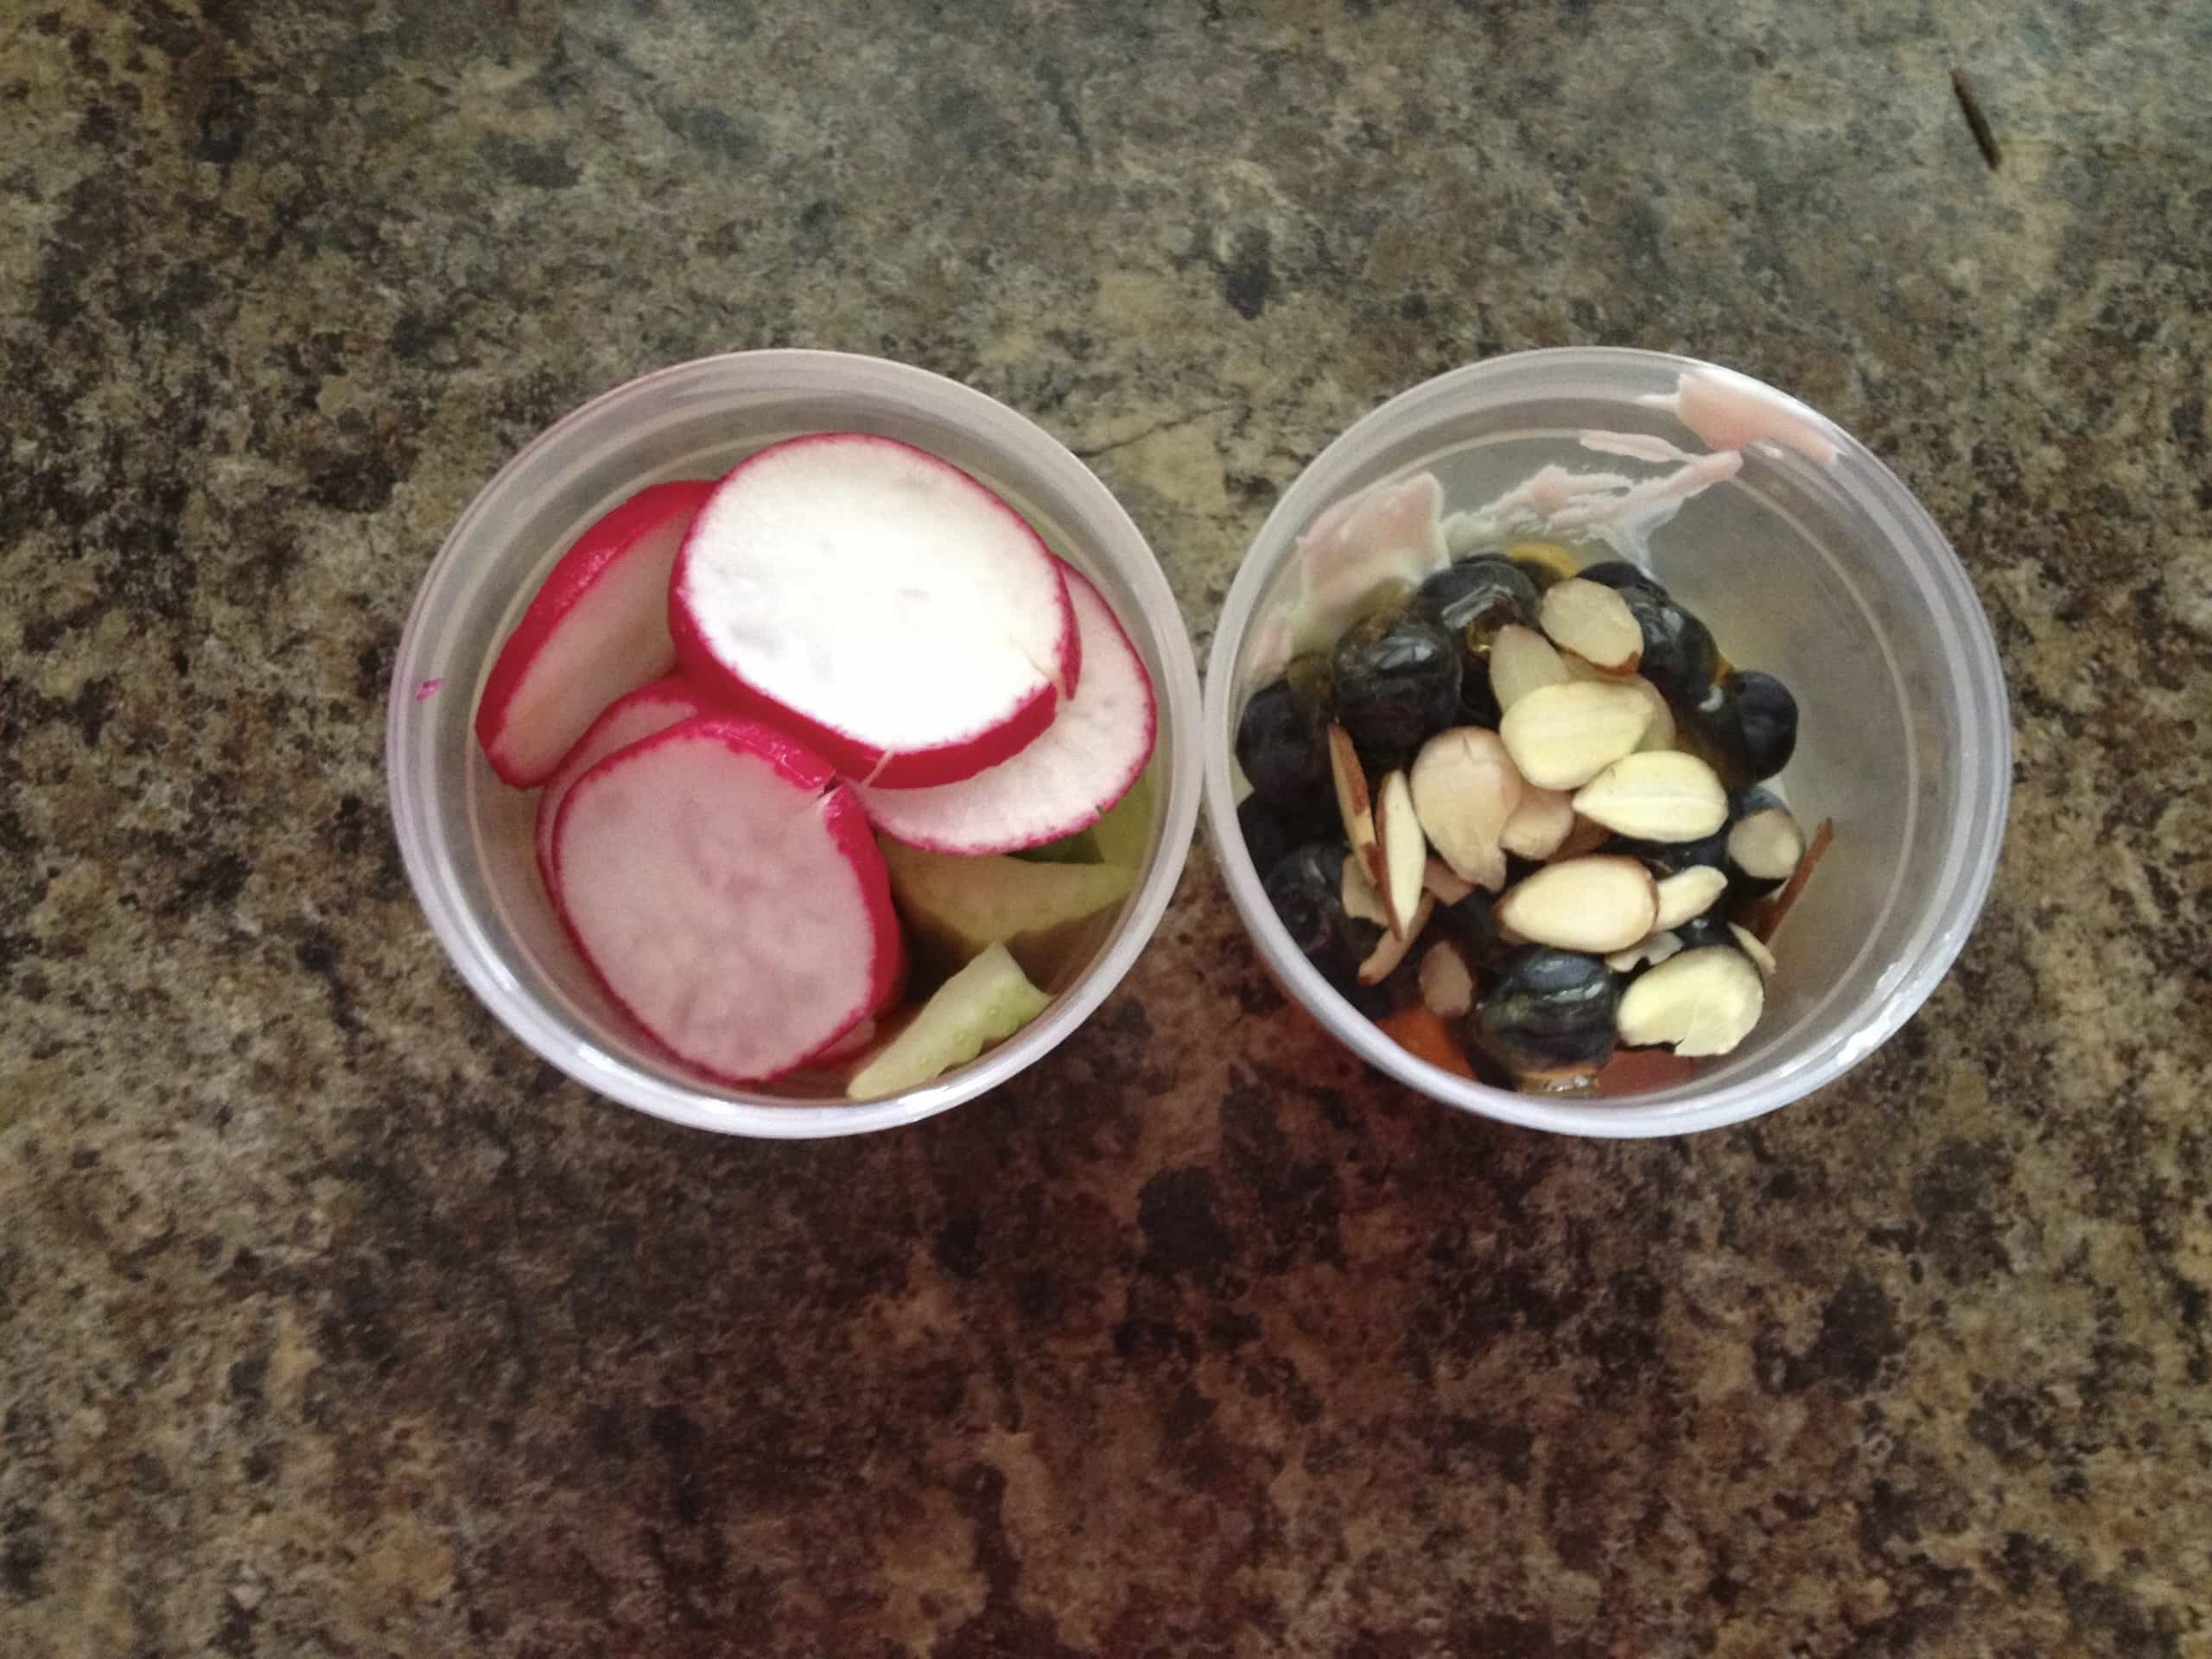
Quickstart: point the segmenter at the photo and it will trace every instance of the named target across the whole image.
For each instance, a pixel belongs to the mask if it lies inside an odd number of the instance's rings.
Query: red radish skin
[[[822,1050],[809,1057],[804,1064],[807,1068],[829,1067],[853,1058],[867,1049],[875,1039],[878,1022],[871,1016],[859,1022]]]
[[[1126,793],[1149,760],[1157,734],[1156,706],[1148,672],[1103,597],[1081,573],[1062,567],[1077,619],[1085,667],[1076,694],[1060,703],[1054,722],[1039,738],[1010,759],[957,783],[918,790],[859,786],[859,797],[877,827],[904,842],[936,852],[957,855],[1007,853],[1034,847],[1089,828]]]
[[[717,487],[711,482],[685,480],[652,486],[628,499],[586,530],[554,567],[495,661],[476,711],[475,734],[496,774],[511,785],[530,788],[546,781],[609,702],[670,671],[677,658],[667,626],[667,589],[672,566],[693,519]]]
[[[1080,685],[1079,635],[1058,563],[1020,515],[964,472],[912,446],[866,434],[835,433],[792,439],[762,450],[732,470],[697,515],[676,563],[667,602],[677,661],[705,690],[798,736],[847,776],[885,789],[953,784],[1016,754],[1051,726],[1059,698]]]
[[[549,893],[554,890],[554,830],[559,809],[569,789],[591,767],[618,751],[689,718],[709,712],[711,707],[689,682],[677,675],[668,675],[618,699],[603,710],[543,785],[537,804],[534,840],[540,870]]]
[[[885,1006],[902,982],[906,957],[884,865],[858,802],[823,760],[783,734],[743,718],[709,715],[685,721],[599,761],[570,787],[555,823],[556,907],[574,943],[611,998],[669,1053],[717,1082],[765,1082],[799,1067]]]

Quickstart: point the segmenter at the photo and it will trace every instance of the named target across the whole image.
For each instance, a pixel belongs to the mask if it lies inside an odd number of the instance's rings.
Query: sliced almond
[[[1614,833],[1605,826],[1577,814],[1568,836],[1553,855],[1554,860],[1580,857],[1598,851],[1614,839]]]
[[[1560,582],[1543,593],[1539,618],[1544,632],[1560,649],[1573,652],[1603,671],[1618,674],[1632,673],[1640,659],[1643,642],[1641,627],[1621,594],[1611,588],[1579,577]]]
[[[1445,1019],[1464,1018],[1472,1007],[1475,987],[1473,976],[1459,947],[1449,939],[1433,944],[1422,957],[1417,975],[1424,1004],[1433,1013]]]
[[[1500,831],[1499,842],[1505,853],[1538,861],[1550,858],[1558,852],[1574,828],[1575,816],[1570,798],[1565,791],[1524,788],[1520,802]]]
[[[1784,807],[1773,807],[1748,814],[1731,829],[1727,841],[1728,861],[1749,877],[1764,881],[1783,881],[1794,873],[1806,849],[1803,835],[1793,816]]]
[[[1739,925],[1731,923],[1731,931],[1738,944],[1757,966],[1763,979],[1770,979],[1779,965],[1770,950],[1754,933]]]
[[[1706,912],[1728,887],[1726,872],[1713,866],[1692,866],[1657,881],[1658,913],[1655,926],[1659,930],[1671,930]]]
[[[1344,862],[1340,887],[1340,899],[1347,916],[1389,929],[1389,918],[1378,891],[1367,877],[1361,861],[1357,858],[1347,857]]]
[[[1567,683],[1573,677],[1556,649],[1536,630],[1516,623],[1500,628],[1489,650],[1489,667],[1491,692],[1501,711],[1508,710],[1529,693],[1544,686]]]
[[[1404,938],[1424,893],[1423,877],[1428,854],[1427,842],[1417,817],[1407,774],[1395,770],[1385,777],[1377,795],[1375,825],[1383,859],[1384,876],[1381,894],[1392,931]]]
[[[1608,766],[1635,751],[1651,721],[1650,708],[1638,692],[1622,684],[1570,682],[1531,690],[1503,715],[1498,735],[1525,782],[1548,789],[1580,789]]]
[[[1694,756],[1675,750],[1631,753],[1606,767],[1573,796],[1574,810],[1621,834],[1644,840],[1668,842],[1694,841],[1713,834],[1727,821],[1727,792],[1711,766]]]
[[[1671,708],[1657,688],[1645,677],[1638,675],[1626,677],[1622,683],[1638,690],[1645,698],[1652,711],[1651,723],[1638,747],[1643,751],[1667,750],[1677,747],[1677,729]]]
[[[1387,930],[1356,974],[1359,983],[1370,986],[1379,984],[1400,965],[1431,916],[1435,906],[1434,897],[1423,893],[1404,935]]]
[[[1515,562],[1535,565],[1551,572],[1554,579],[1573,577],[1577,567],[1573,555],[1564,544],[1538,541],[1516,541],[1507,544],[1503,550],[1504,556]]]
[[[1328,741],[1333,785],[1343,826],[1353,855],[1363,864],[1370,882],[1379,888],[1383,880],[1382,859],[1376,830],[1369,787],[1352,740],[1341,726],[1332,722],[1328,728]]]
[[[1616,973],[1627,974],[1647,963],[1656,965],[1679,953],[1683,948],[1680,937],[1672,931],[1657,931],[1635,945],[1611,954],[1605,958],[1607,966]]]
[[[1424,745],[1413,766],[1410,780],[1413,808],[1428,842],[1452,871],[1464,880],[1497,891],[1505,884],[1505,864],[1499,836],[1522,798],[1522,782],[1497,734],[1478,728],[1461,726],[1439,734]]]
[[[1656,883],[1643,866],[1634,859],[1618,856],[1590,856],[1554,863],[1512,887],[1495,906],[1495,919],[1522,939],[1561,949],[1601,955],[1631,946],[1651,933],[1657,910]]]
[[[1474,884],[1461,879],[1440,858],[1432,854],[1427,860],[1423,878],[1423,889],[1434,895],[1440,904],[1448,906],[1459,903],[1478,890]]]
[[[1816,827],[1797,866],[1780,891],[1762,904],[1753,918],[1758,933],[1770,942],[1801,895],[1808,879],[1833,842],[1834,820],[1826,818]]]
[[[1764,1010],[1764,987],[1758,967],[1743,951],[1730,945],[1709,945],[1681,952],[1632,981],[1622,998],[1616,1019],[1621,1040],[1631,1046],[1671,1045],[1677,1055],[1687,1057],[1716,1056],[1732,1052],[1756,1026]]]
[[[1637,747],[1641,751],[1670,749],[1677,747],[1677,729],[1671,709],[1658,689],[1641,675],[1608,673],[1571,652],[1561,652],[1560,657],[1573,679],[1624,686],[1638,690],[1651,709],[1651,721]]]

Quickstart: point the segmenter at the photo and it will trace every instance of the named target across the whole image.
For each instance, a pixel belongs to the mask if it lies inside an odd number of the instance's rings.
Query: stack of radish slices
[[[715,1080],[740,1084],[825,1074],[855,1099],[892,1094],[929,1080],[1013,1033],[1046,1005],[1034,982],[1065,965],[1089,924],[1128,893],[1150,836],[1148,792],[1138,785],[1155,741],[1155,706],[1148,674],[1105,600],[1006,503],[957,467],[880,436],[838,433],[797,438],[758,452],[720,480],[647,487],[595,523],[559,561],[499,653],[477,709],[476,736],[501,780],[538,790],[536,857],[556,913],[608,995],[669,1054]],[[924,1003],[906,1001],[918,982],[939,982]]]

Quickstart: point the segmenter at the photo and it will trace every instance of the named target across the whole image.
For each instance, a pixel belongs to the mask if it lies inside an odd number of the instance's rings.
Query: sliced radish
[[[673,563],[695,517],[716,488],[711,482],[685,480],[652,486],[637,493],[591,525],[558,561],[499,652],[476,712],[475,734],[496,773],[511,785],[529,788],[547,780],[609,702],[668,672],[677,662],[668,624],[667,593]]]
[[[1148,674],[1103,598],[1084,576],[1065,567],[1064,575],[1078,627],[1084,673],[1074,694],[1060,703],[1052,723],[1041,736],[1009,759],[957,783],[925,788],[889,789],[863,786],[857,791],[872,820],[884,831],[909,844],[949,854],[991,854],[1027,849],[1089,828],[1126,793],[1149,759],[1156,734],[1155,703]]]
[[[708,712],[709,707],[688,681],[670,674],[617,700],[602,711],[544,785],[538,800],[535,830],[535,844],[540,869],[549,893],[554,890],[553,834],[560,806],[575,783],[601,760],[683,720]]]
[[[882,1007],[900,981],[905,953],[885,868],[858,803],[823,760],[784,734],[747,719],[710,715],[686,721],[599,761],[570,787],[554,829],[556,906],[578,948],[612,997],[677,1058],[721,1080],[766,1081],[801,1065]]]
[[[918,449],[883,437],[842,432],[793,439],[760,451],[730,472],[699,514],[676,563],[668,610],[678,658],[708,690],[740,700],[803,738],[849,777],[884,788],[952,784],[1015,755],[1052,725],[1058,700],[1077,687],[1080,664],[1079,633],[1059,563],[1019,513],[963,471]]]
[[[822,1050],[809,1057],[806,1064],[810,1066],[828,1066],[855,1058],[876,1040],[878,1021],[872,1016],[859,1022]]]

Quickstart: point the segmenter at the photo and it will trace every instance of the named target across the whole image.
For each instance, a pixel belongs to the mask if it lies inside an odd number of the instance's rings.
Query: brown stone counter
[[[888,4],[552,0],[16,0],[0,28],[0,1656],[2212,1656],[2212,879],[2211,14],[2203,6],[1613,4],[1277,0]],[[1088,1031],[1007,1090],[903,1133],[806,1146],[717,1141],[608,1107],[537,1062],[476,1006],[423,925],[396,859],[381,784],[383,685],[406,605],[445,529],[514,448],[580,400],[646,368],[715,350],[799,343],[899,356],[1003,397],[1090,457],[1154,543],[1202,644],[1248,537],[1300,466],[1357,415],[1431,372],[1502,350],[1586,341],[1685,350],[1791,387],[1867,439],[1951,532],[1997,628],[2018,721],[2013,827],[1991,906],[1955,971],[1912,1025],[1840,1085],[1760,1123],[1676,1143],[1573,1143],[1454,1116],[1365,1074],[1281,1001],[1256,967],[1202,844],[1156,943]],[[1969,67],[2004,154],[1990,170],[1952,99],[1950,67]]]

